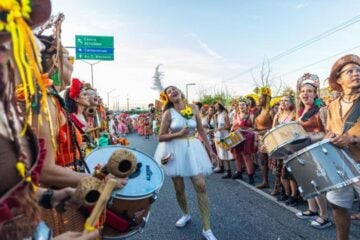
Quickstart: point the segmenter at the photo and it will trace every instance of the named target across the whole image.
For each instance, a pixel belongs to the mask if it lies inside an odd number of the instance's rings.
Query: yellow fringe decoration
[[[21,0],[21,3],[15,0],[0,0],[0,11],[7,11],[7,17],[6,22],[0,21],[0,31],[4,30],[10,33],[12,42],[13,55],[22,83],[23,93],[26,109],[25,115],[27,123],[32,117],[32,100],[38,101],[38,87],[40,91],[41,97],[39,101],[41,108],[40,110],[49,113],[44,109],[48,108],[46,99],[47,91],[43,80],[41,77],[41,68],[40,61],[35,54],[38,52],[33,34],[30,28],[24,19],[29,19],[31,10],[31,5],[30,0]],[[26,129],[26,124],[21,133],[22,137],[25,133]]]

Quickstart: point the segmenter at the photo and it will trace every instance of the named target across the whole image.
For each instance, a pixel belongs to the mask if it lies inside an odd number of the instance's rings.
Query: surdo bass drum
[[[136,158],[136,168],[132,169],[133,162],[126,159],[121,159],[118,166],[120,172],[132,171],[127,184],[124,188],[115,190],[112,194],[107,207],[106,221],[102,233],[103,239],[122,239],[135,234],[143,229],[149,217],[151,204],[156,200],[159,191],[163,184],[164,178],[163,171],[153,158],[146,154],[138,150],[118,145],[111,145],[98,148],[93,151],[87,156],[86,161],[91,171],[95,171],[98,167],[98,164],[105,165],[112,154],[119,149],[123,149],[132,153]]]
[[[272,157],[280,159],[285,158],[289,155],[292,154],[306,146],[310,144],[310,139],[308,135],[301,125],[297,122],[293,121],[291,122],[278,125],[270,130],[264,135],[263,140],[264,144],[269,155]]]
[[[287,161],[285,161],[287,168],[294,176],[298,184],[298,188],[300,193],[305,200],[326,192],[338,189],[360,180],[360,164],[356,163],[351,156],[346,150],[337,147],[332,144],[329,139],[326,139],[304,148],[290,156]]]

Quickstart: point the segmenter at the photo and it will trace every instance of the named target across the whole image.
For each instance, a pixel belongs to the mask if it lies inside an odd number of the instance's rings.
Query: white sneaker
[[[175,225],[180,228],[185,226],[191,219],[191,216],[189,214],[185,214],[187,215],[184,215],[177,221]]]
[[[202,234],[205,239],[208,240],[217,240],[217,238],[216,238],[211,230],[211,229],[206,230],[208,231],[202,230]]]

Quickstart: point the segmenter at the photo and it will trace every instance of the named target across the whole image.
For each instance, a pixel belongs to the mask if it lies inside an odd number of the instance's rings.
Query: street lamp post
[[[110,109],[109,100],[109,96],[111,92],[115,91],[117,89],[114,89],[108,92],[107,93],[107,104],[109,111]]]
[[[122,95],[120,94],[118,95],[113,98],[114,100],[113,104],[115,109],[118,111],[119,111],[119,104],[118,97]]]
[[[91,63],[83,60],[81,61],[91,66],[91,84],[94,89],[93,78],[93,66],[101,62],[102,61],[98,61],[93,63]]]
[[[186,98],[188,102],[188,86],[196,85],[196,83],[190,83],[186,84]]]

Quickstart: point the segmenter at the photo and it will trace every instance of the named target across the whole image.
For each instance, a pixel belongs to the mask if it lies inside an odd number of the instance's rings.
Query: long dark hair
[[[218,101],[214,104],[218,104],[220,107],[221,112],[226,111],[224,112],[228,113],[228,111],[223,104],[219,101]]]
[[[77,103],[69,96],[70,88],[68,88],[65,92],[65,100],[66,106],[68,110],[68,111],[71,115],[71,113],[76,113],[77,109]]]
[[[167,86],[164,90],[164,93],[167,95],[166,91],[170,88],[172,87],[177,89],[180,92],[181,96],[182,99],[186,100],[184,93],[177,87],[175,86],[169,85],[171,86]],[[164,112],[169,109],[174,107],[174,104],[172,102],[168,101],[163,107],[163,112]],[[169,98],[168,95],[167,97]]]

